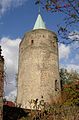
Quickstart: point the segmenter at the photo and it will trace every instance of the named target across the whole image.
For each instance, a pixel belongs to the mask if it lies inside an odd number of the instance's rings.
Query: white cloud
[[[4,57],[5,61],[5,65],[6,79],[7,84],[5,84],[5,95],[7,95],[11,92],[9,91],[14,91],[12,90],[16,89],[16,74],[18,70],[18,56],[19,44],[21,40],[21,39],[18,38],[14,40],[4,37],[0,40],[1,47],[2,45],[2,51],[3,49],[2,53]]]
[[[73,71],[77,71],[79,74],[79,63],[78,65],[74,64],[68,64],[66,67],[66,68],[69,72],[73,70]]]
[[[15,101],[16,96],[17,94],[16,95],[17,91],[18,90],[14,90],[13,92],[12,90],[8,96],[5,96],[6,100],[11,101]]]
[[[12,8],[19,6],[20,6],[25,2],[28,0],[0,0],[0,15],[1,15],[9,9]]]
[[[59,43],[59,59],[64,59],[62,58],[67,59],[68,59],[70,52],[70,46],[66,46],[66,45],[61,43],[60,45]]]
[[[79,74],[79,54],[77,49],[76,49],[79,45],[79,44],[75,42],[74,44],[71,44],[67,46],[66,45],[61,43],[60,45],[59,43],[59,54],[60,64],[60,68],[66,68],[69,72],[73,70],[73,71],[77,71]],[[62,61],[63,59],[63,63]]]

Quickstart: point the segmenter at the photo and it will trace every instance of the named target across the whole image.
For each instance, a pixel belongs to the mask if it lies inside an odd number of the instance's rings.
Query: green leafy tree
[[[70,75],[67,71],[66,69],[62,68],[61,68],[59,73],[60,75],[61,89],[62,87],[62,90],[64,85],[69,83],[70,81],[69,76],[70,78]]]

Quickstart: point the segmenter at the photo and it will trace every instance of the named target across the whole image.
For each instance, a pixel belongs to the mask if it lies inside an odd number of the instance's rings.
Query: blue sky
[[[13,98],[13,95],[15,98],[16,92],[16,74],[18,70],[18,56],[19,44],[25,32],[32,30],[33,27],[37,17],[38,13],[38,6],[34,4],[34,0],[0,0],[0,7],[1,5],[0,12],[0,44],[2,47],[3,51],[2,55],[3,54],[5,59],[5,63],[6,77],[7,84],[5,84],[5,96],[8,98]],[[72,70],[77,70],[79,73],[79,49],[75,49],[79,46],[79,43],[77,42],[74,43],[74,44],[67,46],[61,43],[60,45],[59,43],[59,55],[60,67],[64,67],[68,69],[69,70],[74,69]],[[45,23],[47,28],[57,33],[57,24],[62,23],[64,15],[58,13],[58,14],[55,13],[53,14],[41,8],[41,14]],[[75,37],[79,38],[79,34],[78,28],[78,27],[73,26],[71,29],[71,32],[76,31],[78,34],[78,35],[75,35],[74,38],[75,40]],[[73,38],[74,37],[70,38],[73,39]]]
[[[6,10],[3,14],[0,19],[0,37],[7,36],[12,37],[10,38],[22,37],[23,35],[26,31],[30,31],[33,27],[38,14],[38,5],[36,5],[34,4],[34,0],[25,0],[27,1],[22,4],[24,5],[19,6],[19,5],[16,7],[11,6],[10,8],[6,8]],[[48,29],[50,29],[54,31],[56,31],[56,25],[61,22],[62,18],[62,15],[58,16],[60,15],[57,15],[50,13],[47,12],[41,8],[41,13],[45,21],[45,23]]]

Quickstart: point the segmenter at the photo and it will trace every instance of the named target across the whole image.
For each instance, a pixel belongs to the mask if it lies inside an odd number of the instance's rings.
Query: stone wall
[[[2,116],[3,106],[3,91],[4,79],[3,81],[4,73],[4,60],[2,55],[1,57],[1,46],[0,49],[0,120],[2,120]]]
[[[48,30],[38,29],[40,30],[34,30],[30,32],[26,33],[21,43],[20,42],[19,65],[18,83],[18,89],[17,104],[21,104],[23,108],[29,108],[31,107],[29,102],[32,102],[32,100],[38,100],[38,103],[42,99],[47,103],[52,104],[52,102],[57,102],[60,96],[60,91],[61,91],[60,87],[59,70],[58,53],[57,37],[55,33]]]

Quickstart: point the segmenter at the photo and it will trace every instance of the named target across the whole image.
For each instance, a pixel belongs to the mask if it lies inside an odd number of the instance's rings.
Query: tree
[[[78,72],[73,70],[73,69],[69,72],[68,73],[67,69],[61,68],[59,72],[60,76],[61,85],[62,87],[67,84],[71,84],[74,80],[74,82],[77,80],[79,80],[79,73]]]
[[[64,95],[62,96],[66,96],[65,101],[65,103],[63,104],[70,105],[78,105],[79,107],[79,81],[72,81],[72,83],[65,85],[63,91]]]
[[[63,69],[60,69],[60,78],[62,85],[61,83],[62,87],[62,99],[64,102],[64,104],[69,105],[74,105],[74,104],[79,106],[79,74],[75,71],[71,70],[73,71],[69,72],[65,69],[61,68]]]
[[[79,36],[78,38],[79,33],[75,31],[71,32],[70,29],[73,25],[77,25],[78,28],[79,18],[79,0],[35,0],[35,4],[37,4],[41,3],[42,7],[48,11],[48,12],[57,13],[64,14],[65,16],[63,21],[64,25],[62,26],[61,24],[56,26],[58,26],[58,33],[63,39],[62,43],[68,44],[72,43],[76,41],[79,42]],[[61,42],[60,40],[59,42]]]
[[[70,73],[67,72],[67,69],[61,68],[59,73],[60,75],[60,77],[61,87],[63,91],[63,87],[66,83],[67,84],[71,81],[70,77]]]

